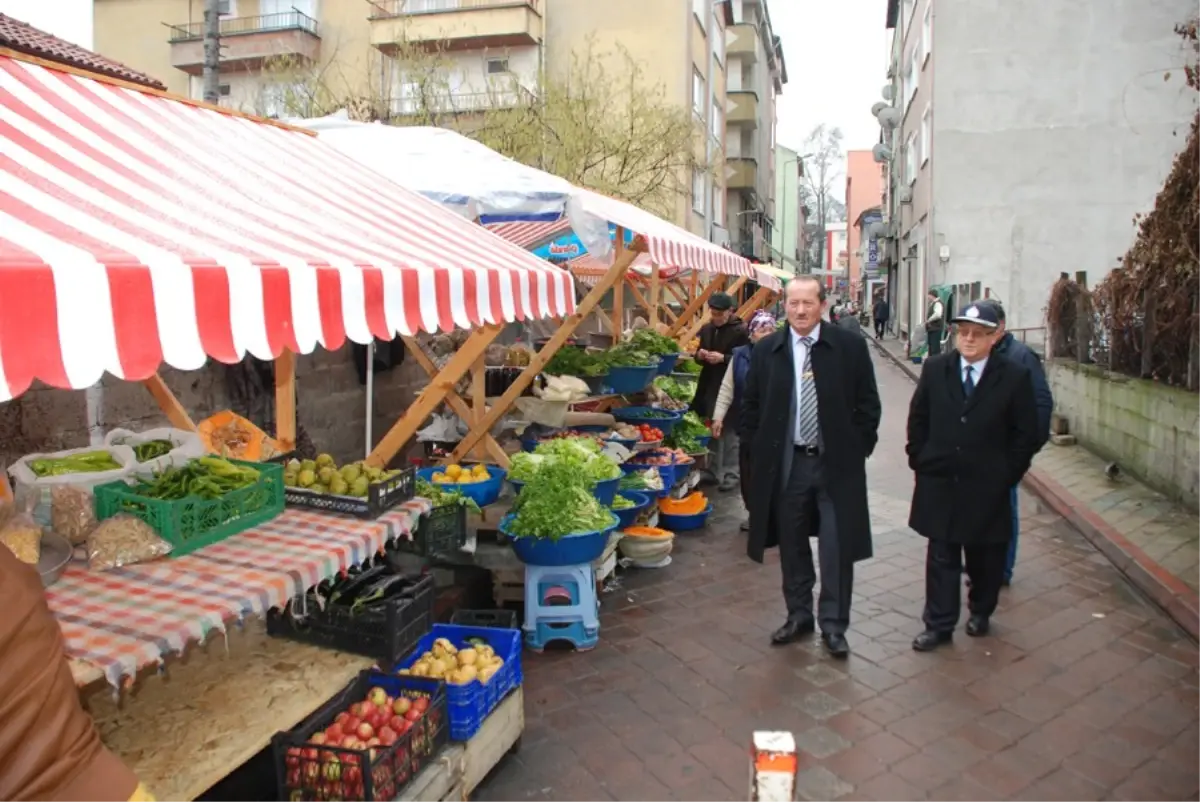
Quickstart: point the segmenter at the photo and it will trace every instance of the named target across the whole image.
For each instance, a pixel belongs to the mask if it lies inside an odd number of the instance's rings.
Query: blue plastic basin
[[[459,491],[465,496],[472,499],[481,507],[489,505],[497,501],[508,471],[497,466],[488,465],[490,479],[483,482],[465,484],[455,483],[445,483],[434,485],[450,492]],[[433,484],[432,479],[434,473],[444,471],[444,466],[420,468],[417,472],[418,477]]]
[[[559,566],[589,564],[601,556],[608,542],[610,533],[620,524],[616,515],[612,515],[612,525],[605,530],[585,533],[575,533],[563,535],[557,540],[527,537],[517,537],[511,534],[508,528],[513,516],[508,514],[500,523],[500,531],[511,539],[513,551],[523,563],[528,565],[547,566]]]
[[[643,406],[630,406],[611,410],[610,413],[616,420],[634,425],[646,423],[662,431],[664,435],[669,434],[682,417],[683,413]]]
[[[696,530],[704,526],[713,509],[711,501],[703,512],[689,515],[678,515],[665,513],[660,510],[659,515],[659,526],[674,532]]]
[[[648,386],[657,372],[658,364],[643,367],[617,367],[611,368],[605,380],[605,384],[613,394],[630,394],[640,392]]]
[[[657,375],[666,376],[672,373],[679,358],[679,353],[661,355],[657,371]]]
[[[623,509],[613,509],[612,512],[619,518],[619,528],[623,529],[633,525],[640,513],[648,507],[651,502],[651,497],[647,494],[636,491],[620,491],[619,495],[633,502],[637,506]]]
[[[621,477],[614,479],[600,482],[593,486],[592,493],[601,504],[607,506],[611,505],[618,489]],[[515,493],[518,497],[526,483],[511,479],[507,481],[513,488]]]

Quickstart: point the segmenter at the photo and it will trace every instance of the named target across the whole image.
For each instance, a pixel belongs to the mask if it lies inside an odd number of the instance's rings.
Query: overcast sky
[[[92,42],[92,0],[0,0],[0,11],[50,33],[79,45],[90,49]]]

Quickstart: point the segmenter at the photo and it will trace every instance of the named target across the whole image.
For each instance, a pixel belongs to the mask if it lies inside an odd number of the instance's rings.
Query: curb
[[[1200,595],[1164,568],[1060,485],[1038,470],[1031,468],[1022,481],[1023,486],[1063,518],[1111,562],[1130,582],[1147,596],[1195,640],[1200,640]],[[877,351],[915,380],[919,377],[915,366],[902,360],[875,341],[870,341]]]

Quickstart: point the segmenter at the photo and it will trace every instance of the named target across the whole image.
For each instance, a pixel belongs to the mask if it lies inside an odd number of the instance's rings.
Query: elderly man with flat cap
[[[916,651],[930,651],[951,641],[960,616],[963,564],[969,578],[967,636],[986,636],[1003,581],[1012,528],[1011,490],[1025,474],[1039,445],[1038,415],[1030,369],[992,351],[1001,331],[995,307],[979,303],[969,305],[954,319],[956,348],[927,360],[910,405],[906,454],[916,477],[908,525],[928,540],[925,574],[926,598],[923,616],[925,628],[911,644]]]
[[[734,349],[750,343],[749,335],[743,321],[733,313],[734,299],[726,293],[713,293],[708,302],[710,320],[701,329],[698,336],[699,342],[695,357],[702,367],[691,407],[701,418],[707,420],[712,418],[723,378]],[[731,490],[739,487],[738,442],[735,423],[731,423],[723,429],[722,436],[713,440],[714,458],[711,471],[723,490]]]

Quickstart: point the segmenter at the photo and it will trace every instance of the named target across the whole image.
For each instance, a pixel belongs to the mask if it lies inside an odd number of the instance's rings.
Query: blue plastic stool
[[[597,645],[599,637],[599,601],[596,593],[594,572],[590,563],[581,565],[550,567],[527,565],[525,569],[525,619],[523,627],[526,646],[535,651],[543,651],[548,643],[560,640],[569,642],[579,651],[589,650]]]

